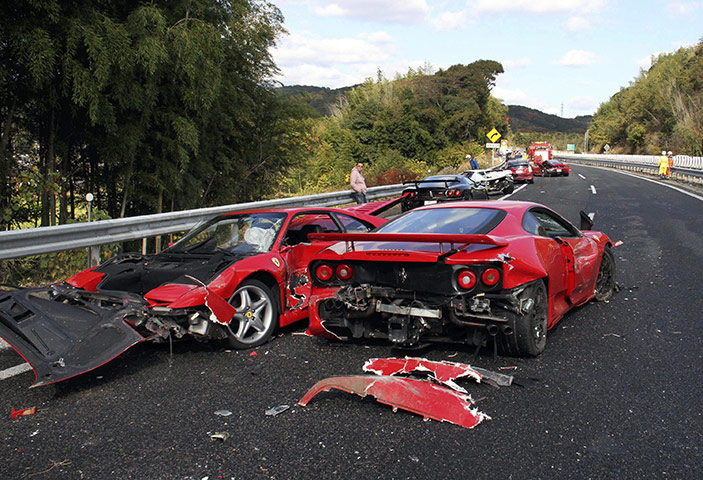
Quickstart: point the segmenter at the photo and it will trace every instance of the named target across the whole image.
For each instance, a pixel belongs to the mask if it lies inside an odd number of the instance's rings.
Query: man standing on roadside
[[[672,151],[667,151],[668,160],[667,177],[671,178],[671,171],[673,167],[674,163],[673,155]]]
[[[363,163],[358,161],[355,167],[351,170],[350,177],[350,185],[353,191],[352,195],[355,200],[358,204],[363,204],[367,202],[366,196],[367,190],[364,178],[362,173],[363,167]]]
[[[466,158],[469,159],[470,163],[470,166],[472,170],[477,170],[480,168],[476,159],[470,155],[466,155]]]
[[[666,151],[662,151],[660,156],[659,159],[659,174],[662,179],[666,178],[666,174],[668,167],[669,164],[667,155]]]

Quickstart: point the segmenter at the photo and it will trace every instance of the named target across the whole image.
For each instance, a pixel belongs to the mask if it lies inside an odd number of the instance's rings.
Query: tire
[[[496,338],[499,350],[502,355],[526,357],[536,357],[545,350],[548,324],[548,299],[546,285],[541,279],[527,286],[519,296],[521,306],[526,305],[531,298],[533,303],[527,312],[521,313],[507,312],[509,321],[510,333],[502,332]]]
[[[502,191],[503,194],[510,194],[514,192],[514,182],[509,182],[508,185]]]
[[[275,296],[265,284],[257,280],[245,280],[234,292],[229,302],[237,311],[232,320],[228,340],[232,347],[238,349],[244,349],[258,346],[267,342],[270,338],[278,323],[278,307]]]
[[[608,301],[614,293],[616,288],[616,274],[615,259],[610,247],[606,246],[602,257],[595,288],[595,299],[600,302]]]

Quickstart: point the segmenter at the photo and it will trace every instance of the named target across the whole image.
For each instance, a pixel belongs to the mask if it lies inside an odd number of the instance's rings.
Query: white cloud
[[[366,20],[382,23],[416,23],[425,20],[429,12],[426,0],[338,0],[334,1],[324,0],[307,0],[308,9],[316,15],[326,17],[337,17]]]
[[[476,0],[472,5],[472,9],[478,12],[492,13],[495,12],[528,13],[588,13],[600,11],[604,4],[604,0]]]
[[[510,59],[502,60],[501,63],[506,71],[520,69],[527,67],[531,64],[531,59],[527,57],[523,57],[515,60]]]
[[[700,2],[696,1],[667,1],[665,8],[667,13],[672,16],[688,16],[697,11],[700,7]]]
[[[566,107],[571,111],[575,111],[578,115],[585,114],[592,114],[599,108],[600,102],[592,97],[586,96],[577,96],[573,97],[566,102]]]
[[[447,11],[441,13],[430,21],[431,25],[438,30],[442,31],[447,30],[453,30],[458,29],[464,26],[468,23],[474,23],[475,19],[471,18],[467,9],[455,12]]]
[[[565,66],[580,67],[594,64],[599,62],[600,58],[593,52],[581,50],[570,50],[559,60],[558,64]]]
[[[383,62],[389,59],[395,52],[393,38],[385,32],[362,33],[353,38],[323,39],[317,38],[309,32],[293,33],[285,38],[271,51],[277,64],[281,67],[291,67],[297,64],[306,63],[325,66],[336,64],[350,64],[366,62]]]
[[[578,32],[583,31],[590,28],[590,22],[586,18],[580,17],[570,17],[567,22],[566,27],[568,31],[574,32]]]

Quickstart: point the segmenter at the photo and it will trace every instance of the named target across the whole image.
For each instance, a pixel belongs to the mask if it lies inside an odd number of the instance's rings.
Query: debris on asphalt
[[[431,419],[442,422],[446,421],[467,428],[473,428],[484,420],[492,419],[476,409],[471,408],[473,401],[470,395],[460,393],[424,380],[419,380],[410,378],[380,375],[364,375],[360,376],[331,377],[320,381],[312,387],[297,404],[305,407],[316,394],[335,389],[365,397],[369,394],[379,402],[389,406],[396,412],[399,408],[422,416],[425,421]]]
[[[254,357],[258,355],[257,352],[253,351],[249,354],[250,357]]]
[[[283,404],[285,405],[280,405],[269,409],[265,411],[265,415],[270,416],[275,416],[289,409],[290,407],[289,405]]]
[[[230,436],[230,434],[226,432],[216,432],[212,434],[210,434],[210,438],[214,441],[219,441],[223,442],[227,440]]]
[[[232,412],[228,410],[218,410],[214,412],[215,415],[225,417],[232,415]]]
[[[14,419],[23,416],[33,415],[37,413],[37,408],[35,407],[31,407],[22,409],[16,411],[13,407],[11,410],[11,418]]]
[[[614,333],[607,333],[602,336],[606,337],[609,336],[613,336],[618,338],[622,338],[622,336],[618,334]]]

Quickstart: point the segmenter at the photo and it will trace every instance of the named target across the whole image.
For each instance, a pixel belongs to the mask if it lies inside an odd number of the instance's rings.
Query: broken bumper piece
[[[484,382],[497,387],[508,386],[512,385],[513,377],[470,365],[446,361],[433,361],[423,358],[405,357],[404,359],[398,358],[374,358],[367,361],[363,367],[364,372],[374,373],[378,375],[392,375],[422,372],[429,373],[432,380],[463,393],[468,393],[465,389],[456,384],[455,380],[465,377],[472,378],[479,383]]]
[[[57,297],[53,295],[58,291],[50,286],[34,289],[23,289],[0,295],[0,336],[16,350],[31,366],[35,372],[36,380],[32,387],[45,385],[67,379],[98,367],[113,359],[132,346],[146,339],[127,323],[126,318],[137,318],[144,315],[144,306],[139,302],[126,300],[117,305],[113,298],[105,302],[106,307],[90,303],[74,304],[64,291]]]
[[[298,403],[302,406],[306,406],[314,396],[319,393],[335,389],[365,397],[371,394],[378,402],[391,406],[395,412],[398,408],[421,415],[425,419],[431,419],[442,422],[449,422],[467,428],[473,428],[484,420],[491,418],[472,407],[473,402],[470,396],[425,381],[401,377],[366,375],[356,376],[330,377],[319,382],[312,387]]]

